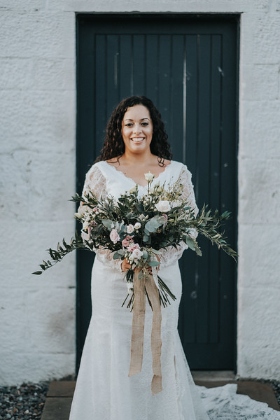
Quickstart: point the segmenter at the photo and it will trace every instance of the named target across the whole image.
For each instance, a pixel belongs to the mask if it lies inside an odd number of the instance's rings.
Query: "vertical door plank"
[[[220,210],[220,197],[221,193],[220,186],[220,162],[221,158],[220,153],[221,129],[221,99],[222,91],[221,86],[222,82],[221,68],[222,53],[221,46],[221,35],[211,35],[211,57],[210,106],[211,119],[210,144],[210,169],[209,173],[210,179],[210,189],[209,204],[211,208]],[[210,343],[218,343],[220,334],[220,312],[221,308],[220,301],[220,283],[221,279],[220,274],[220,254],[216,248],[210,247],[210,254],[209,277],[209,314],[212,314],[209,318],[209,339]]]
[[[132,56],[133,64],[132,62],[133,84],[133,95],[142,95],[145,90],[145,55],[146,57],[145,50],[145,35],[133,35],[133,47]]]
[[[171,67],[169,80],[170,86],[170,104],[169,111],[171,115],[168,132],[169,138],[172,144],[173,159],[185,163],[184,157],[184,152],[186,141],[185,133],[183,131],[183,125],[184,117],[183,110],[184,76],[184,35],[172,35],[171,42]]]
[[[183,63],[183,85],[185,90],[185,94],[183,98],[183,118],[185,118],[185,125],[182,118],[183,128],[183,136],[185,143],[185,153],[184,160],[193,175],[193,182],[195,186],[195,196],[198,197],[198,186],[196,173],[197,167],[197,134],[198,120],[197,107],[198,101],[197,97],[198,81],[198,62],[197,39],[197,35],[185,35]],[[197,303],[197,290],[198,274],[197,270],[198,258],[193,251],[188,250],[180,262],[182,272],[183,288],[183,293],[180,308],[180,318],[179,329],[184,348],[189,344],[196,342],[196,333],[197,327],[196,323]],[[184,319],[184,325],[181,323]]]
[[[170,118],[170,72],[171,50],[171,42],[170,35],[162,35],[159,37],[158,54],[158,70],[159,74],[158,81],[158,100],[157,105],[159,109],[166,128],[166,131],[169,132]]]
[[[107,101],[106,99],[107,105],[107,119],[119,101],[119,36],[114,34],[110,35],[107,35],[107,43],[106,66],[107,85],[106,88],[107,92],[106,93]]]
[[[202,200],[209,203],[210,189],[209,171],[210,167],[209,157],[210,147],[210,129],[211,125],[210,112],[210,35],[198,35],[197,39],[198,49],[198,111],[199,127],[198,134],[197,155],[198,167],[196,183],[199,183],[199,193],[198,200],[200,209],[203,205]],[[209,251],[210,246],[209,241],[201,240],[201,245],[203,256],[203,263],[198,265],[197,302],[197,343],[206,343],[208,339],[209,329],[208,330],[209,310],[209,304],[208,297],[209,289],[208,278],[210,260]]]
[[[148,97],[156,104],[158,103],[158,93],[159,89],[158,84],[159,69],[158,62],[158,35],[146,34],[146,63],[145,74],[146,86],[145,95]]]
[[[92,140],[96,145],[96,156],[97,156],[102,146],[105,134],[105,129],[107,118],[107,81],[106,66],[107,68],[106,55],[107,41],[105,35],[96,35],[95,38],[95,87],[94,95],[95,101],[95,111],[93,117],[95,124],[95,135]],[[92,99],[87,98],[89,102]]]
[[[120,91],[119,89],[121,99],[131,96],[133,93],[133,84],[132,61],[132,35],[120,35],[120,51],[119,60],[120,64],[119,75]]]
[[[222,120],[223,134],[221,144],[221,191],[223,191],[221,202],[221,211],[228,210],[232,212],[234,221],[237,217],[236,210],[236,201],[237,177],[235,176],[237,172],[237,160],[232,157],[237,155],[237,143],[236,138],[237,134],[231,117],[236,107],[236,93],[235,89],[236,83],[236,56],[228,53],[229,48],[233,49],[232,40],[233,35],[232,28],[231,28],[223,34],[222,54],[223,58],[222,64],[223,78],[222,76],[223,106]],[[236,290],[233,286],[235,283],[236,269],[236,265],[232,259],[223,253],[221,256],[221,270],[223,277],[221,283],[221,311],[227,315],[222,317],[220,327],[223,331],[229,331],[225,336],[226,345],[230,346],[230,336],[234,334],[236,319],[233,312],[229,310],[235,300]],[[236,224],[230,221],[226,225],[226,229],[229,242],[232,244],[236,243]],[[232,361],[235,355],[234,352],[229,354],[230,361]]]

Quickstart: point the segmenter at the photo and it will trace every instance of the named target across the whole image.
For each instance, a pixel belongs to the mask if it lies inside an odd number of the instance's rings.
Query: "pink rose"
[[[134,252],[133,251],[140,248],[138,243],[131,243],[128,248],[129,253],[130,252]]]
[[[110,238],[113,243],[116,244],[120,239],[119,235],[116,229],[112,229],[112,231],[110,233]]]
[[[124,247],[128,247],[130,245],[132,237],[128,235],[122,240],[122,246]]]

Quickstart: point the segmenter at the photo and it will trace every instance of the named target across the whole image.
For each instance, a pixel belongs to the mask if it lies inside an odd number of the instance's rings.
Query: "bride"
[[[178,260],[186,247],[182,242],[181,247],[162,250],[159,269],[160,276],[178,299],[162,311],[161,335],[162,339],[161,361],[162,371],[162,391],[155,394],[151,392],[151,382],[153,374],[152,357],[150,344],[151,338],[152,312],[148,304],[146,307],[142,372],[129,377],[132,312],[121,306],[126,292],[125,272],[131,267],[127,261],[113,260],[111,252],[97,250],[92,272],[92,316],[85,343],[69,420],[188,420],[266,418],[279,420],[278,414],[261,403],[253,403],[256,414],[252,413],[252,401],[248,397],[236,396],[234,385],[210,390],[202,389],[195,386],[184,354],[177,329],[179,304],[182,288]],[[99,158],[87,173],[83,193],[92,192],[98,199],[106,194],[117,198],[123,193],[138,184],[139,195],[147,192],[147,183],[144,174],[151,172],[160,183],[172,184],[179,180],[184,187],[183,198],[197,212],[190,172],[185,165],[173,160],[162,120],[159,113],[151,101],[144,97],[133,96],[122,101],[113,112],[107,126],[105,142]]]

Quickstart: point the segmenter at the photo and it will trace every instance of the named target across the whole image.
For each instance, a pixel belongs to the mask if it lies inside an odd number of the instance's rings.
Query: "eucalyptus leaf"
[[[118,259],[122,258],[125,254],[125,251],[121,249],[117,251],[116,251],[113,256],[113,259]]]
[[[113,221],[109,219],[104,219],[103,218],[102,223],[107,229],[111,230],[112,228]]]
[[[191,250],[195,251],[196,249],[196,244],[195,242],[190,236],[186,235],[184,239],[185,242]]]
[[[145,260],[148,259],[149,255],[147,251],[145,250],[143,250],[143,256],[142,256]]]
[[[148,244],[149,242],[150,244],[151,240],[150,235],[148,235],[145,233],[144,232],[143,238],[143,242]]]
[[[160,265],[160,262],[155,260],[152,260],[148,262],[148,265],[151,267],[155,267]]]
[[[166,220],[163,216],[157,215],[156,215],[148,221],[145,225],[145,230],[147,230],[152,233],[156,232],[156,230],[166,222]]]

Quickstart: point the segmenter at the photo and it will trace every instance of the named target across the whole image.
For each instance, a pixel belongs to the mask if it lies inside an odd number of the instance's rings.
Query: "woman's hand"
[[[127,270],[131,269],[131,265],[128,261],[127,259],[124,259],[121,264],[121,270],[124,272],[129,271]],[[152,275],[152,267],[149,267],[148,270],[149,274]],[[160,265],[158,265],[157,267],[156,265],[156,270],[158,271],[160,267]],[[160,262],[160,259],[158,255],[156,257],[159,262]]]
[[[124,259],[121,264],[121,270],[124,272],[129,271],[127,270],[131,269],[131,264],[126,260],[128,259]]]

